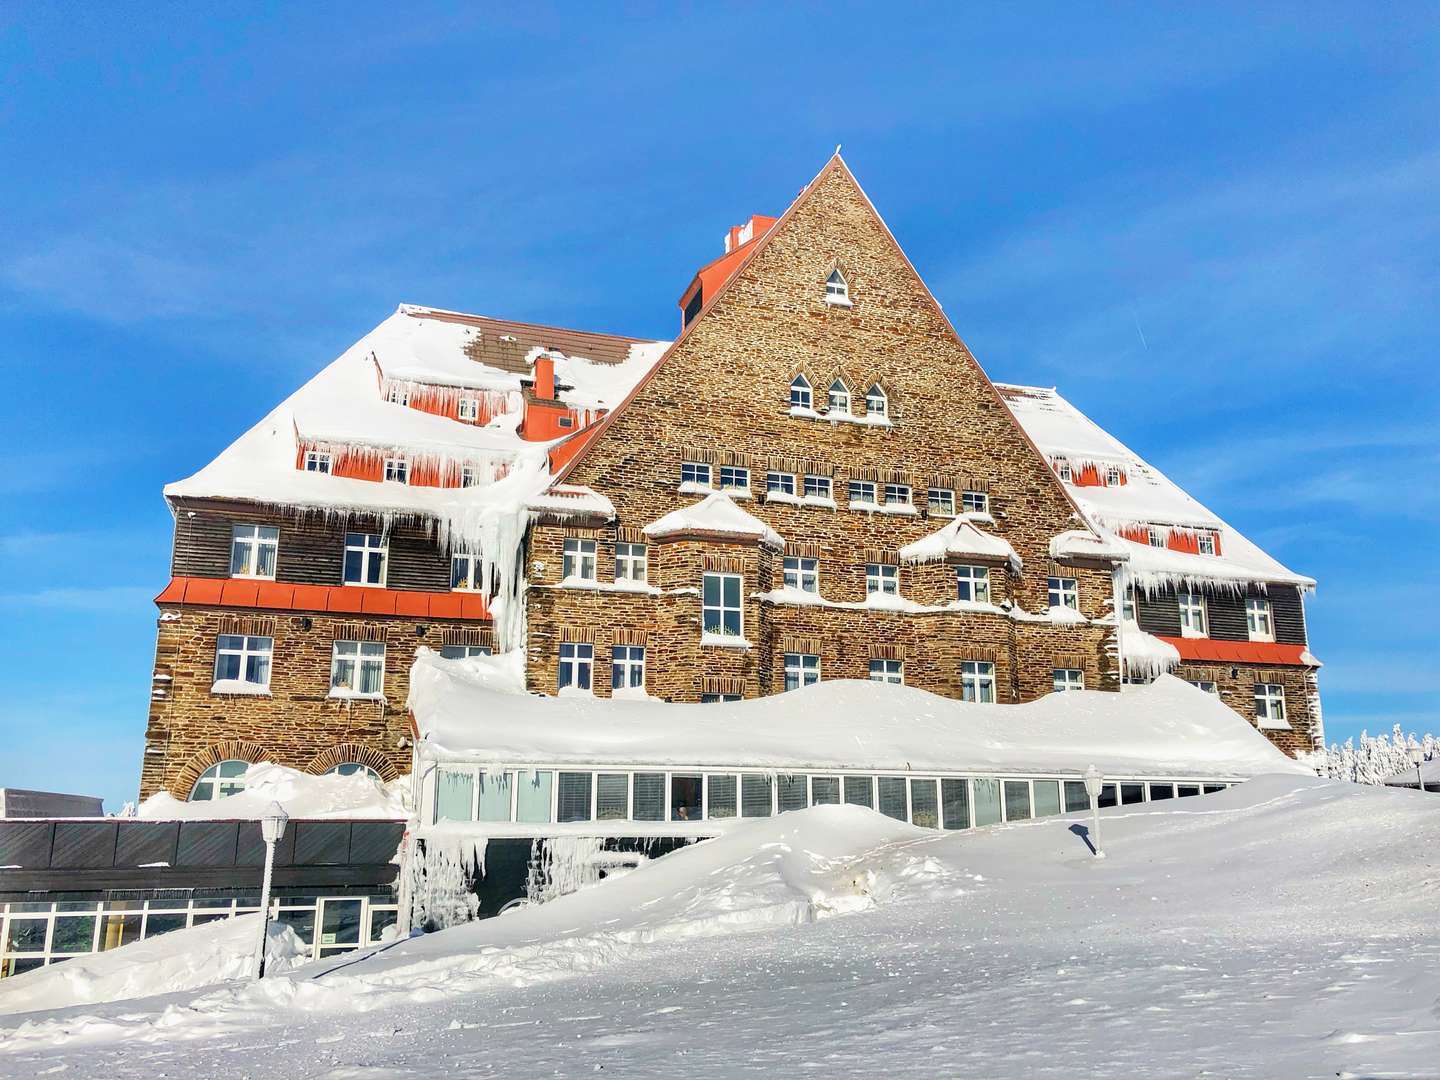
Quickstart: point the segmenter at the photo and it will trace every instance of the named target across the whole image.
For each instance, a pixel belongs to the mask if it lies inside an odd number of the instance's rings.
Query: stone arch
[[[316,754],[305,766],[305,771],[317,775],[322,774],[338,765],[350,762],[356,762],[374,770],[386,783],[398,777],[399,771],[387,755],[371,747],[353,743],[338,743]]]
[[[169,784],[167,790],[177,799],[188,800],[197,780],[210,767],[224,760],[243,760],[253,764],[268,760],[268,755],[262,746],[242,740],[227,740],[212,744],[193,756]]]

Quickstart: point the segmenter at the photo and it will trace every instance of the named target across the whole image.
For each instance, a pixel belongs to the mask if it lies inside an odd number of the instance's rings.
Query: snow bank
[[[137,817],[170,820],[256,819],[277,801],[292,818],[315,819],[327,818],[396,820],[408,818],[409,776],[400,777],[386,785],[361,772],[346,776],[335,774],[314,775],[272,763],[252,764],[245,773],[246,790],[234,795],[209,801],[184,802],[162,791],[144,800],[135,811]]]
[[[800,771],[837,768],[909,771],[973,771],[1048,774],[1080,772],[1093,762],[1112,775],[1159,776],[1247,776],[1268,772],[1311,772],[1287,757],[1216,697],[1169,676],[1122,693],[1080,691],[1052,694],[1025,705],[984,705],[943,698],[912,687],[844,680],[828,681],[785,694],[731,703],[677,704],[497,693],[494,677],[481,668],[444,659],[422,648],[412,669],[408,704],[430,755],[483,762],[765,768]]]
[[[152,938],[104,953],[80,956],[0,981],[0,1014],[31,1012],[154,996],[195,989],[252,976],[259,915],[251,914],[227,918]],[[288,971],[308,961],[309,949],[289,926],[272,921],[268,929],[266,977]]]

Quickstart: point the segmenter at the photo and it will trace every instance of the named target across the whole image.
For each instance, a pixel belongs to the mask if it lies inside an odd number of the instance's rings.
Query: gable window
[[[749,468],[730,466],[721,466],[719,470],[719,485],[722,490],[743,490],[748,491],[750,486]]]
[[[867,564],[866,571],[866,588],[867,596],[876,594],[893,595],[898,594],[898,566],[891,564],[873,564]]]
[[[559,649],[558,689],[574,688],[589,691],[592,685],[593,645],[585,643],[561,642]]]
[[[785,557],[783,567],[785,587],[813,594],[818,594],[818,560],[813,558]]]
[[[767,493],[793,496],[796,492],[796,478],[794,474],[772,471],[767,473]]]
[[[345,584],[383,586],[385,582],[388,548],[382,536],[374,534],[346,533],[343,580]]]
[[[704,487],[711,487],[712,473],[711,467],[708,463],[684,462],[681,468],[681,484],[692,484]]]
[[[964,491],[962,498],[962,510],[967,513],[990,513],[989,493],[977,491]]]
[[[994,666],[992,662],[965,661],[961,663],[962,700],[981,703],[994,703]]]
[[[835,379],[828,389],[828,407],[830,411],[849,414],[851,406],[851,395],[847,385],[840,379]]]
[[[1061,458],[1054,461],[1054,467],[1060,480],[1067,482],[1072,481],[1072,472],[1070,464],[1067,459]]]
[[[1202,532],[1197,535],[1197,550],[1200,555],[1213,556],[1216,554],[1216,539],[1214,534],[1209,532]]]
[[[1286,714],[1284,687],[1280,684],[1264,683],[1255,683],[1254,688],[1254,697],[1257,722],[1260,728],[1284,729],[1289,727]]]
[[[903,666],[902,661],[876,658],[869,661],[869,681],[893,684],[903,684]]]
[[[1120,469],[1116,466],[1111,465],[1106,469],[1105,482],[1106,486],[1118,486],[1122,483],[1123,475]]]
[[[831,500],[833,495],[832,480],[829,476],[807,475],[804,478],[804,497]]]
[[[231,577],[246,577],[270,579],[275,578],[279,527],[252,525],[234,525],[232,529],[232,542],[230,572]]]
[[[444,659],[466,659],[476,657],[492,655],[492,650],[488,646],[469,644],[448,644],[441,647],[440,654]]]
[[[481,591],[483,587],[483,562],[479,556],[469,553],[453,553],[452,557],[451,574],[451,591]]]
[[[1056,577],[1049,577],[1048,582],[1048,600],[1050,608],[1065,608],[1078,611],[1078,583],[1076,578]]]
[[[269,687],[273,641],[271,637],[234,635],[219,635],[216,640],[216,656],[214,670],[214,681],[217,686],[222,683],[245,684],[244,688],[264,689]]]
[[[742,578],[737,574],[705,573],[702,580],[702,626],[704,634],[731,637],[741,637],[743,628],[741,604]]]
[[[989,603],[990,596],[989,568],[985,566],[967,565],[956,566],[957,594],[959,600],[981,603]]]
[[[1053,669],[1053,690],[1059,692],[1084,689],[1084,675],[1081,669]]]
[[[1147,542],[1151,547],[1162,548],[1167,546],[1164,532],[1160,529],[1153,526],[1147,527]]]
[[[1183,591],[1178,594],[1178,602],[1182,635],[1188,637],[1205,637],[1207,632],[1207,620],[1206,601],[1201,593],[1192,591]]]
[[[403,484],[408,483],[409,473],[407,460],[401,458],[386,458],[384,465],[384,481]]]
[[[848,496],[850,504],[864,504],[868,506],[876,506],[876,486],[875,482],[851,480],[848,485]]]
[[[803,374],[798,374],[792,381],[790,385],[790,407],[809,410],[813,408],[813,397],[811,384]]]
[[[410,393],[409,389],[396,385],[392,385],[388,394],[388,401],[395,404],[403,406],[409,406],[410,402]]]
[[[304,471],[327,474],[331,472],[332,460],[331,453],[319,451],[306,451],[304,458]]]
[[[1246,615],[1248,636],[1251,641],[1273,641],[1275,636],[1270,602],[1263,598],[1246,598]]]
[[[785,653],[784,658],[784,690],[789,691],[814,684],[819,681],[819,656],[814,654]]]
[[[245,776],[250,763],[242,760],[230,759],[218,763],[205,770],[197,780],[189,797],[190,801],[211,801],[237,794],[245,790],[246,785]]]
[[[826,280],[825,291],[825,303],[842,306],[852,306],[848,293],[848,282],[838,269],[833,269],[829,274]]]
[[[648,566],[647,545],[636,543],[616,543],[615,548],[615,578],[616,582],[625,581],[641,584],[647,582]]]
[[[612,690],[631,689],[643,689],[645,680],[645,648],[641,646],[614,646],[612,653]]]
[[[866,394],[866,414],[874,417],[888,417],[888,397],[878,383],[871,385]]]
[[[478,400],[473,398],[461,398],[458,403],[458,419],[465,421],[477,421],[479,412],[478,405]]]
[[[1133,582],[1127,582],[1124,587],[1122,602],[1122,619],[1133,622],[1137,620],[1135,586]]]
[[[562,579],[575,578],[586,581],[597,581],[596,567],[597,563],[596,555],[597,545],[595,540],[568,538],[564,541],[562,565]]]
[[[479,482],[479,475],[476,466],[470,464],[466,464],[461,467],[460,487],[466,488],[477,486]]]
[[[900,484],[886,484],[884,489],[885,493],[885,505],[890,506],[911,506],[912,496],[911,489],[908,485]]]
[[[332,650],[331,696],[355,696],[378,697],[382,695],[384,667],[385,647],[384,642],[356,641],[334,641]]]
[[[956,508],[955,493],[952,489],[934,488],[929,488],[927,492],[927,507],[930,514],[940,516],[954,516]]]
[[[1218,694],[1217,682],[1210,680],[1185,680],[1191,685],[1205,692],[1212,694]]]

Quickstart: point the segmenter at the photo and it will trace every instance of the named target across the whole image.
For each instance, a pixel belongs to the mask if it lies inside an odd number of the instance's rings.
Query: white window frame
[[[1159,548],[1163,548],[1167,547],[1167,538],[1162,530],[1155,526],[1147,526],[1147,544],[1152,547]]]
[[[836,378],[830,385],[827,391],[827,406],[830,411],[848,414],[851,409],[851,393],[847,384],[841,379]]]
[[[988,514],[990,510],[990,499],[987,492],[967,490],[962,493],[961,508],[964,513],[979,513]]]
[[[956,492],[952,489],[931,487],[927,489],[927,512],[933,516],[955,517],[957,512]]]
[[[883,658],[871,658],[869,662],[869,681],[889,684],[904,685],[903,661]]]
[[[402,457],[389,457],[384,460],[384,482],[390,483],[409,484],[409,463],[407,459]]]
[[[1107,467],[1105,477],[1105,485],[1109,487],[1118,486],[1121,484],[1124,475],[1118,466],[1111,465]]]
[[[245,774],[251,763],[240,759],[226,759],[210,766],[197,778],[188,797],[188,801],[216,801],[243,792],[246,788]],[[203,785],[208,785],[208,794],[202,798],[197,796]],[[239,771],[225,767],[240,765]]]
[[[598,559],[597,555],[598,547],[596,540],[580,538],[565,538],[562,550],[562,580],[579,580],[591,582],[597,581]]]
[[[978,603],[990,603],[990,567],[981,565],[960,564],[956,566],[957,600]],[[972,594],[968,597],[964,594],[967,590]]]
[[[740,491],[750,492],[750,471],[748,467],[728,465],[721,465],[718,470],[718,489],[724,491]]]
[[[995,679],[993,662],[983,661],[961,661],[961,698],[965,701],[984,703],[995,703]]]
[[[381,534],[359,533],[347,533],[342,566],[342,578],[345,585],[376,588],[385,588],[388,573],[388,539]],[[353,551],[360,553],[360,580],[349,580],[347,576],[349,555]],[[369,568],[377,557],[380,565],[379,581],[369,581]]]
[[[1197,534],[1197,550],[1198,554],[1212,557],[1216,555],[1216,538],[1214,533],[1208,532],[1201,532]]]
[[[1136,595],[1136,585],[1132,582],[1125,582],[1122,591],[1122,621],[1138,622],[1138,613]]]
[[[795,496],[797,492],[797,478],[795,474],[771,470],[766,474],[766,487],[767,495],[773,495],[778,494],[786,496]]]
[[[476,592],[483,591],[483,583],[480,579],[483,574],[483,558],[473,553],[453,552],[451,563],[451,591]],[[457,584],[457,570],[463,567],[459,576]]]
[[[390,387],[387,396],[387,400],[391,403],[405,407],[409,406],[411,398],[410,390],[397,384]]]
[[[354,640],[335,640],[332,644],[332,665],[330,677],[330,695],[338,697],[355,697],[378,700],[383,698],[386,654],[386,646],[384,642]],[[363,690],[367,674],[374,674],[376,678],[374,690]],[[342,679],[341,673],[347,663],[350,667],[348,680]]]
[[[1073,478],[1072,468],[1067,458],[1058,458],[1054,463],[1054,468],[1059,479],[1063,482],[1071,482]]]
[[[850,504],[860,504],[868,507],[877,505],[877,485],[874,481],[850,480],[847,487],[847,496]],[[863,492],[868,492],[868,497],[857,498],[857,489]]]
[[[818,595],[818,559],[796,556],[786,556],[783,561],[783,581],[786,588],[792,588],[810,594]]]
[[[457,415],[460,420],[474,422],[478,420],[479,406],[478,398],[460,398],[457,405]]]
[[[826,279],[824,299],[828,305],[850,307],[854,304],[848,296],[848,282],[844,274],[837,268],[832,268]]]
[[[1201,638],[1208,636],[1208,613],[1206,599],[1202,593],[1192,590],[1181,590],[1176,593],[1182,637]]]
[[[681,485],[688,484],[708,488],[713,487],[714,477],[714,471],[710,463],[683,461],[681,467]]]
[[[448,643],[441,646],[440,651],[442,658],[453,659],[462,659],[493,655],[493,650],[488,646],[475,644],[457,643]]]
[[[794,653],[785,653],[783,659],[784,690],[787,692],[817,683],[820,679],[820,657],[816,654]]]
[[[638,690],[643,692],[645,687],[646,655],[646,646],[632,645],[616,645],[612,647],[611,684],[612,693],[617,690]],[[616,684],[617,677],[620,681]]]
[[[899,567],[895,564],[866,563],[866,597],[874,595],[899,595],[898,578]]]
[[[246,523],[232,525],[230,577],[263,580],[275,580],[278,560],[279,527]],[[262,561],[261,556],[268,551],[270,566],[269,572],[263,572],[258,569]],[[236,569],[237,553],[244,552],[240,569]]]
[[[235,657],[238,661],[238,674],[235,678],[223,680],[242,683],[259,688],[269,689],[273,662],[274,638],[269,636],[234,634],[221,634],[216,637],[214,672],[213,682],[218,683],[222,681],[221,665],[224,658]],[[264,680],[248,679],[249,660],[264,658]]]
[[[1054,692],[1064,692],[1084,689],[1084,673],[1082,669],[1057,668],[1052,670],[1052,684]]]
[[[1078,579],[1069,577],[1058,577],[1052,576],[1047,579],[1047,596],[1050,608],[1065,608],[1079,612],[1078,587]]]
[[[913,506],[913,490],[908,484],[886,483],[884,487],[884,506]]]
[[[701,629],[703,634],[708,634],[736,638],[744,638],[744,586],[743,575],[719,572],[707,572],[702,575],[701,603],[702,611]],[[705,585],[711,579],[717,579],[719,600],[718,605],[709,605],[705,598]],[[732,579],[737,582],[737,604],[732,607],[725,602],[725,582]],[[737,630],[733,632],[725,629],[726,613],[735,613],[736,617]],[[709,622],[708,615],[712,612],[719,612],[718,629],[707,629]]]
[[[627,581],[638,584],[648,583],[648,548],[646,544],[638,543],[617,542],[615,546],[615,582]]]
[[[557,690],[572,688],[583,691],[593,691],[594,644],[590,643],[562,641],[559,645],[557,671]]]
[[[866,415],[888,418],[888,396],[879,383],[874,383],[866,390]]]
[[[1289,729],[1285,697],[1284,684],[1258,683],[1254,684],[1254,698],[1257,724],[1260,728],[1276,730]]]
[[[792,380],[789,387],[789,408],[796,409],[813,410],[813,386],[802,372],[796,375]]]
[[[1184,680],[1189,684],[1205,692],[1218,695],[1218,686],[1216,681],[1212,680]]]
[[[803,478],[803,486],[802,493],[805,498],[814,499],[833,500],[833,482],[832,477],[814,474],[806,474]]]
[[[1272,608],[1269,599],[1261,597],[1248,597],[1246,601],[1246,611],[1247,633],[1250,641],[1263,642],[1275,642],[1275,632]]]
[[[304,459],[304,471],[322,474],[330,474],[332,470],[333,458],[329,452],[310,450],[305,452]]]

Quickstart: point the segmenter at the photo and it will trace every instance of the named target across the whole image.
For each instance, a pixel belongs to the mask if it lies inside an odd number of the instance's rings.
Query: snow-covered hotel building
[[[399,309],[193,476],[165,488],[175,519],[172,579],[159,596],[158,644],[140,793],[205,799],[233,790],[249,762],[268,760],[317,773],[369,769],[387,780],[409,770],[418,729],[406,707],[418,649],[449,658],[514,651],[529,691],[702,704],[758,698],[821,681],[877,679],[974,702],[1021,703],[1073,689],[1117,691],[1170,670],[1210,691],[1289,753],[1310,748],[1321,736],[1315,661],[1307,651],[1302,596],[1314,583],[1285,569],[1050,390],[992,384],[971,355],[838,154],[778,218],[756,217],[727,234],[724,255],[699,270],[680,297],[682,328],[675,342],[650,341],[414,307]],[[485,761],[482,724],[471,750]]]

